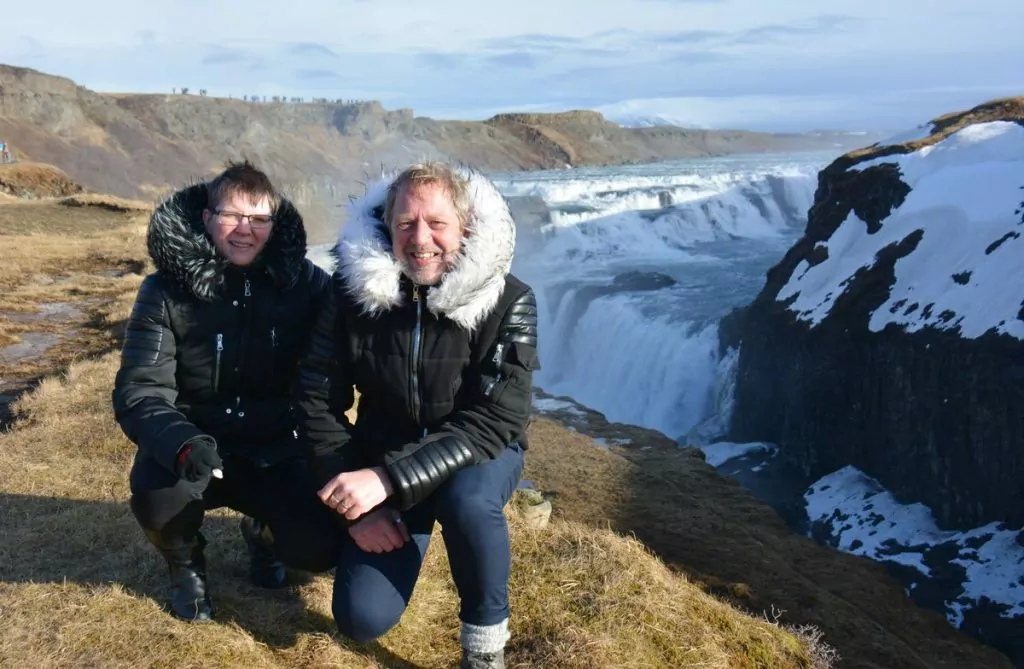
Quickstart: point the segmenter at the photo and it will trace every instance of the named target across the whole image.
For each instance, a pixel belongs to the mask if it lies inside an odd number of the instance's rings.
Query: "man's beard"
[[[405,275],[418,285],[431,286],[437,286],[453,268],[458,252],[441,251],[439,257],[431,265],[421,268],[411,265],[409,253],[437,253],[437,250],[415,249],[404,253],[400,256],[399,263]]]

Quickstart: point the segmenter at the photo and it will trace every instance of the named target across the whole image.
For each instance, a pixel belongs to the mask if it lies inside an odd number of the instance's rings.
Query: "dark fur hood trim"
[[[148,251],[158,270],[172,278],[191,294],[202,301],[212,301],[220,291],[224,283],[228,261],[219,255],[205,232],[202,220],[202,213],[207,204],[208,197],[206,184],[195,184],[178,191],[158,204],[150,220],[147,236]],[[276,285],[282,289],[291,288],[297,282],[307,250],[306,234],[301,215],[288,200],[280,197],[271,236],[256,262],[269,274]]]

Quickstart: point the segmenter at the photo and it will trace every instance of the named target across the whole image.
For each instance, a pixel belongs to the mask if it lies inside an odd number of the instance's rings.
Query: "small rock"
[[[551,502],[546,500],[539,504],[526,506],[522,510],[523,518],[526,524],[533,529],[542,530],[546,528],[549,522],[552,510]]]
[[[541,492],[535,489],[520,489],[515,492],[515,502],[523,520],[528,527],[539,530],[546,528],[550,519],[552,508],[550,501],[545,500]]]

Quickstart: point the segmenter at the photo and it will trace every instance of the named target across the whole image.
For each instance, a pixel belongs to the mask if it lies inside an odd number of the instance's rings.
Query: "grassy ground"
[[[19,162],[0,165],[0,193],[23,198],[48,198],[65,196],[83,192],[82,188],[77,184],[64,172],[50,165],[30,162]]]
[[[207,520],[211,586],[218,614],[216,623],[196,626],[175,621],[160,609],[166,577],[161,561],[137,528],[126,503],[128,473],[134,448],[121,434],[111,415],[109,393],[117,365],[116,340],[146,266],[143,241],[144,212],[110,201],[24,202],[0,201],[0,337],[0,377],[10,393],[40,374],[43,380],[13,406],[18,419],[0,439],[0,666],[64,667],[191,666],[298,667],[446,667],[457,661],[457,603],[440,540],[432,545],[417,593],[403,622],[379,643],[361,647],[334,637],[330,611],[330,577],[321,575],[285,592],[260,592],[245,581],[245,552],[233,511],[213,512]],[[742,612],[666,566],[636,540],[597,526],[611,509],[597,504],[586,523],[568,518],[575,508],[569,504],[544,532],[525,526],[511,507],[515,553],[512,582],[513,636],[507,659],[510,667],[828,667],[828,651],[807,632],[795,635],[757,613]],[[534,429],[538,456],[530,456],[529,470],[571,476],[595,447],[575,443],[579,436],[540,421]],[[10,345],[52,334],[57,342],[31,357],[10,358]]]
[[[117,345],[118,328],[130,311],[132,300],[148,261],[145,254],[145,212],[138,204],[99,196],[75,196],[61,200],[23,201],[10,198],[0,199],[0,426],[8,420],[8,400],[34,382],[42,374]]]

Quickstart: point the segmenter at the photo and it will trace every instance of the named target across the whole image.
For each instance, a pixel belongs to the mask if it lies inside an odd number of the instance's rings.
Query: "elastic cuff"
[[[460,635],[460,643],[463,648],[474,653],[494,653],[503,650],[510,637],[508,629],[508,618],[494,625],[480,626],[463,622]]]

